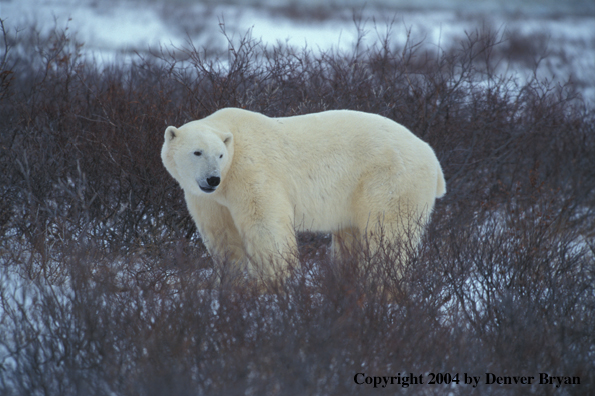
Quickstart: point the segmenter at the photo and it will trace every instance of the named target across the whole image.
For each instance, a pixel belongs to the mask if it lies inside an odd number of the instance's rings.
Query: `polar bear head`
[[[163,163],[168,171],[180,184],[185,191],[196,195],[209,194],[215,192],[220,185],[231,164],[233,153],[233,135],[229,132],[221,131],[214,127],[200,121],[193,121],[178,128],[170,126],[165,130],[164,143],[161,154]]]

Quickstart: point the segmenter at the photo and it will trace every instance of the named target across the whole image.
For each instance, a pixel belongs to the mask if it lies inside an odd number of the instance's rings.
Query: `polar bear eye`
[[[194,154],[196,156],[201,156],[202,154],[202,152],[200,151],[195,151]]]
[[[220,160],[223,156],[223,154],[222,154],[219,156]]]

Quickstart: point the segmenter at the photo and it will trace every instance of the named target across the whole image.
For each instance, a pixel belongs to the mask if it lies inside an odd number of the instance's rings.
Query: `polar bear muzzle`
[[[220,183],[220,177],[214,176],[206,178],[206,183],[207,181],[208,186],[202,186],[200,182],[197,181],[200,189],[204,192],[207,193],[211,193],[215,191],[217,187]]]

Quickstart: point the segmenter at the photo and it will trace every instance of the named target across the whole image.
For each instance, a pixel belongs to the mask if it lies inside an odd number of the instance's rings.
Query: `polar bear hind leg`
[[[352,227],[344,227],[332,233],[331,252],[331,257],[334,259],[340,259],[348,256],[359,250],[361,247],[361,233],[358,228]]]
[[[410,252],[418,246],[434,205],[436,194],[436,181],[427,182],[418,180],[408,184],[407,190],[398,189],[401,183],[406,185],[391,173],[386,171],[383,178],[366,179],[362,183],[353,204],[354,222],[362,239],[362,245],[370,255],[376,254],[379,248],[383,247],[404,252]]]

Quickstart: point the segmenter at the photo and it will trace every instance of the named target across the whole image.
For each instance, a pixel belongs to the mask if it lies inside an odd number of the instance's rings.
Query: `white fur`
[[[361,112],[343,110],[283,118],[271,118],[241,109],[229,108],[220,110],[202,120],[190,122],[179,128],[167,127],[161,158],[167,169],[183,188],[188,208],[209,251],[214,257],[243,261],[249,256],[251,264],[270,273],[274,264],[280,265],[297,256],[295,228],[319,232],[333,232],[333,244],[336,251],[338,238],[344,243],[353,243],[354,237],[369,236],[381,226],[389,238],[403,238],[407,235],[417,243],[437,198],[443,196],[446,191],[442,169],[432,149],[404,127],[384,117]],[[207,193],[201,189],[210,177],[220,177],[220,183],[213,192]],[[409,233],[405,229],[411,214],[420,221]],[[199,150],[202,156],[194,155]]]

